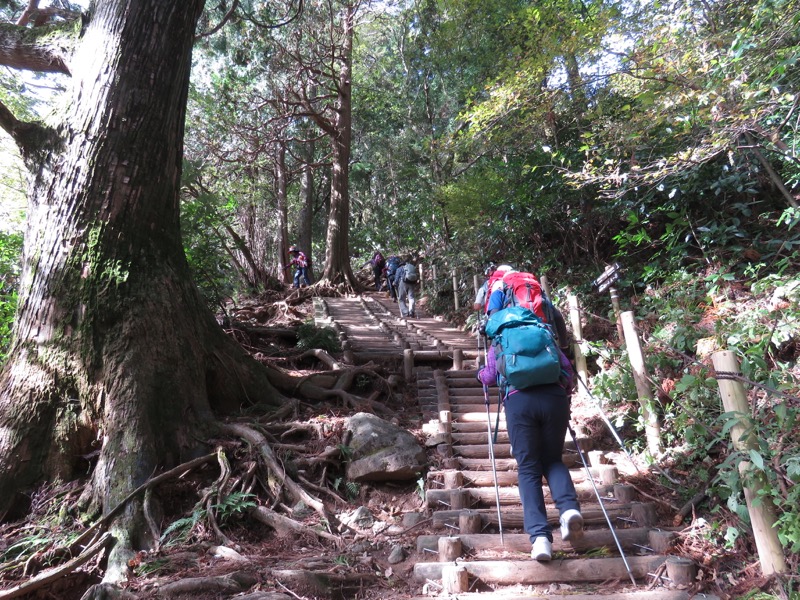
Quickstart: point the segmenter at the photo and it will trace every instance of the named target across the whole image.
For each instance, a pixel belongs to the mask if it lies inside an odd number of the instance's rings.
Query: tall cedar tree
[[[181,244],[178,195],[181,176],[185,114],[195,27],[205,0],[99,0],[90,13],[55,27],[28,27],[6,24],[0,31],[0,65],[43,71],[58,71],[71,75],[71,87],[57,121],[48,125],[20,121],[0,103],[0,124],[15,140],[30,172],[28,219],[19,306],[11,355],[0,376],[0,516],[8,514],[23,490],[43,480],[75,477],[80,457],[100,453],[81,502],[86,508],[106,512],[159,469],[180,463],[200,451],[197,443],[214,430],[216,414],[240,407],[244,401],[280,402],[285,377],[254,362],[218,326],[193,284]],[[143,525],[141,504],[134,500],[115,524],[120,559],[128,549],[147,548],[151,542]]]

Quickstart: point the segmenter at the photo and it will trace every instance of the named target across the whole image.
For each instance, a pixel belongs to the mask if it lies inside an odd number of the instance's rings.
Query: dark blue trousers
[[[298,288],[300,285],[301,277],[306,286],[311,286],[310,279],[308,273],[307,267],[298,267],[294,274],[294,282],[293,287]]]
[[[514,457],[518,464],[519,487],[524,516],[524,527],[532,542],[536,537],[545,536],[552,542],[552,533],[547,521],[546,505],[542,488],[542,477],[546,478],[553,500],[560,514],[570,509],[580,510],[577,495],[568,469],[561,460],[570,412],[569,400],[564,389],[555,384],[515,391],[508,395],[505,401],[506,421]]]

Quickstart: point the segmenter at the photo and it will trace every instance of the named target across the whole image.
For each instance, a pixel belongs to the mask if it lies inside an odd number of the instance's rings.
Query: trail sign
[[[621,265],[617,262],[607,266],[602,274],[591,283],[594,292],[598,293],[602,293],[608,290],[615,282],[619,280],[621,273]]]

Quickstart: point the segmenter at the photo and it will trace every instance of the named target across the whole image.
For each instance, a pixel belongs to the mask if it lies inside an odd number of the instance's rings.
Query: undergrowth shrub
[[[328,327],[317,327],[313,320],[308,320],[299,326],[297,334],[298,341],[297,348],[301,350],[320,349],[330,353],[340,352],[341,348],[336,331],[332,328]]]
[[[730,278],[723,269],[707,272],[703,278],[688,271],[672,272],[657,289],[650,289],[638,299],[637,312],[648,368],[659,403],[662,441],[675,468],[688,474],[680,492],[688,498],[699,490],[707,490],[714,511],[721,513],[720,542],[730,550],[750,526],[743,490],[758,481],[756,502],[770,501],[776,506],[778,536],[787,551],[796,555],[800,548],[800,513],[796,510],[800,496],[800,446],[799,347],[796,331],[800,331],[800,278],[796,275],[770,274],[747,285],[740,274]],[[639,403],[630,400],[637,397],[627,357],[609,350],[603,341],[592,344],[591,354],[601,357],[605,367],[591,379],[593,394],[615,417],[617,425],[634,422],[639,432],[644,431]],[[751,409],[751,415],[724,414],[710,359],[697,354],[698,340],[709,338],[713,347],[728,349],[738,355]],[[753,437],[753,448],[743,452],[733,450],[730,437],[731,427],[745,417],[748,435]],[[632,450],[644,450],[644,440],[626,441]],[[738,468],[744,459],[753,466],[743,477]]]

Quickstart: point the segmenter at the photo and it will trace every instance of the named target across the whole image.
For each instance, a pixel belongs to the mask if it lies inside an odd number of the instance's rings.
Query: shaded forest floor
[[[324,538],[314,533],[319,517],[306,506],[275,506],[303,528],[285,533],[252,518],[251,497],[242,493],[227,506],[216,508],[217,532],[198,502],[219,475],[212,463],[160,486],[162,543],[157,551],[137,555],[130,562],[134,575],[123,589],[138,598],[152,597],[172,585],[175,592],[200,600],[223,597],[223,581],[241,578],[242,591],[280,591],[293,598],[348,598],[401,600],[421,595],[419,585],[411,582],[417,536],[425,532],[426,521],[415,527],[402,526],[403,515],[424,510],[417,482],[350,485],[343,478],[343,461],[330,451],[342,442],[343,421],[357,410],[369,410],[368,397],[375,381],[365,375],[352,392],[355,398],[365,398],[364,405],[299,400],[279,419],[272,419],[255,408],[242,418],[253,419],[269,437],[275,453],[284,464],[302,465],[304,487],[324,500],[341,521],[351,525],[346,535]],[[594,440],[595,447],[616,455],[622,478],[646,498],[656,501],[662,517],[688,529],[675,552],[693,557],[701,566],[703,590],[729,598],[765,586],[752,551],[744,542],[723,553],[712,540],[719,537],[720,523],[713,525],[701,515],[710,511],[715,503],[698,503],[687,510],[684,497],[691,473],[670,472],[669,460],[655,468],[620,451],[592,401],[578,395],[573,403],[573,424]],[[74,504],[81,491],[80,482],[45,487],[33,496],[29,518],[0,526],[0,551],[8,558],[16,554],[25,560],[9,560],[0,566],[0,587],[6,589],[25,581],[58,561],[57,550],[66,539],[79,533],[83,527],[62,508]],[[307,356],[287,331],[294,331],[313,316],[310,293],[272,292],[232,308],[225,328],[259,361],[276,365],[302,378],[320,371],[322,365]],[[102,556],[23,597],[76,600],[103,576]],[[397,423],[423,440],[414,389],[400,387],[392,396],[391,405]],[[253,455],[244,445],[220,438],[215,441],[231,461],[232,477],[245,481],[253,467]],[[366,507],[374,518],[363,528],[356,517],[359,507]],[[376,377],[388,378],[392,372],[384,365],[371,365]],[[254,477],[253,495],[270,484]],[[391,553],[399,547],[403,549],[402,560],[389,562]],[[547,590],[523,590],[519,593],[543,592]],[[318,581],[311,573],[325,576]]]

